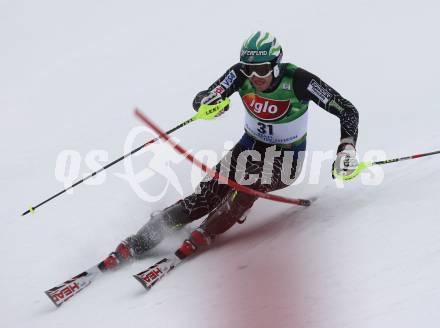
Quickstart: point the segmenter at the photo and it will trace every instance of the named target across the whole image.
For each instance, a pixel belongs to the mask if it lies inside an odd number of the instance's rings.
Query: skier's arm
[[[193,101],[193,108],[197,111],[202,103],[209,104],[215,103],[220,101],[230,96],[240,88],[246,79],[240,70],[241,64],[237,63],[230,68],[217,80],[206,90],[199,92],[195,97]]]
[[[307,101],[311,100],[328,112],[338,117],[340,121],[341,131],[341,145],[346,144],[351,144],[355,147],[358,135],[359,114],[356,108],[348,100],[343,97],[335,90],[316,76],[303,69],[299,68],[294,72],[294,90],[299,99]]]
[[[332,176],[335,177],[335,174],[339,176],[348,176],[353,173],[358,164],[355,147],[358,135],[358,130],[359,116],[358,112],[351,102],[342,97],[339,93],[323,81],[318,77],[298,67],[294,74],[295,83],[294,90],[298,97],[302,100],[312,100],[319,106],[340,119],[341,133],[341,139],[338,147],[336,160],[334,162],[332,168]]]

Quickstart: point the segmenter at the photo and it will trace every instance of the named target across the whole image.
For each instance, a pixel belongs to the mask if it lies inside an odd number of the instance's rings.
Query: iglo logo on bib
[[[289,108],[290,104],[290,100],[277,100],[265,98],[252,93],[243,96],[242,99],[246,107],[251,114],[260,120],[267,121],[271,121],[276,120],[284,116],[287,112]]]

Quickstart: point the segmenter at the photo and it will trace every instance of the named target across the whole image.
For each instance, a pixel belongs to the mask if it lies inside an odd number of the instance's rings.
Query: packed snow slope
[[[57,310],[42,292],[96,263],[113,250],[119,241],[141,228],[153,210],[161,209],[192,191],[190,164],[176,158],[170,165],[182,186],[182,194],[172,185],[156,203],[142,200],[122,175],[126,173],[122,163],[111,168],[101,183],[79,186],[72,194],[64,195],[38,209],[34,215],[20,216],[23,211],[63,188],[63,184],[55,177],[56,159],[63,150],[74,150],[81,156],[80,176],[91,172],[84,159],[92,150],[104,150],[103,164],[121,155],[131,130],[142,125],[132,114],[136,105],[165,129],[193,115],[191,104],[194,94],[205,88],[237,60],[242,42],[254,30],[269,30],[278,37],[284,49],[284,59],[317,74],[355,104],[360,113],[359,157],[378,149],[389,158],[440,149],[439,71],[439,1],[374,0],[368,1],[159,1],[0,1],[0,166],[1,200],[0,213],[0,327],[288,327],[333,328],[396,327],[437,327],[440,320],[440,226],[438,210],[440,179],[440,157],[433,157],[383,166],[384,180],[377,186],[365,185],[360,178],[339,188],[330,177],[331,158],[323,162],[318,184],[303,183],[278,192],[284,196],[317,198],[309,209],[259,199],[243,225],[238,225],[220,237],[212,248],[179,267],[147,294],[131,276],[175,249],[191,230],[191,226],[165,242],[148,259],[133,264],[93,284]],[[212,150],[221,155],[226,141],[234,142],[243,134],[243,108],[237,95],[233,96],[230,112],[215,121],[194,123],[174,135],[192,151]],[[339,121],[313,104],[310,109],[308,150],[313,151],[334,151],[338,145]],[[143,172],[142,190],[157,195],[167,185],[164,175],[148,176],[152,153],[146,152],[133,158],[134,172]],[[133,147],[148,139],[147,133],[136,137]],[[160,144],[156,150],[169,155],[168,145]],[[313,169],[306,164],[305,175]]]

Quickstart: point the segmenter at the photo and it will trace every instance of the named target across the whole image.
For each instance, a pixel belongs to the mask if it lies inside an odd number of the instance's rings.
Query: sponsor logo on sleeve
[[[221,94],[225,92],[225,88],[223,86],[219,85],[217,86],[212,90],[214,93]]]
[[[307,89],[310,93],[314,95],[322,102],[326,105],[332,98],[332,94],[322,86],[316,81],[313,79],[308,86]]]
[[[220,84],[222,86],[226,89],[228,89],[233,83],[236,80],[237,76],[233,69],[227,75],[222,81]]]
[[[242,98],[243,102],[250,113],[258,119],[265,121],[271,121],[276,120],[284,116],[287,112],[289,108],[290,104],[290,100],[277,100],[265,98],[252,93],[243,96]]]

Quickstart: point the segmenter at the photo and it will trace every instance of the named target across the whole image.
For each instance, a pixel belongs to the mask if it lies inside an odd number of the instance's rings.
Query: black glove
[[[202,104],[217,104],[223,101],[221,95],[215,92],[207,90],[206,90],[199,92],[195,97],[193,101],[193,109],[197,112]],[[229,110],[229,105],[227,105],[217,116],[217,117],[221,115],[228,110]]]

